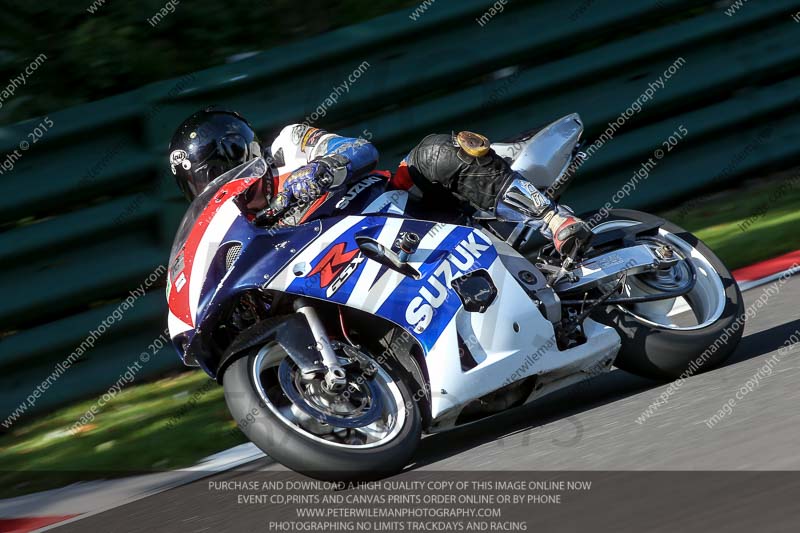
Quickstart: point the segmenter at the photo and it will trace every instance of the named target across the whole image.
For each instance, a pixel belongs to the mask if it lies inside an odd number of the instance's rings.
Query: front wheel
[[[641,376],[661,380],[670,380],[703,372],[719,366],[733,353],[743,334],[744,322],[742,297],[738,286],[731,273],[718,257],[696,236],[672,223],[667,222],[661,226],[656,239],[667,244],[686,260],[690,261],[696,275],[695,285],[685,296],[631,305],[615,305],[597,309],[592,316],[595,320],[615,328],[623,341],[615,365],[622,369]],[[686,265],[679,263],[668,272],[660,272],[656,275],[630,276],[624,288],[626,296],[647,296],[668,290],[681,283],[687,275]],[[659,220],[654,216],[636,210],[611,210],[606,216],[595,215],[592,231],[596,233]]]
[[[356,357],[341,357],[340,361],[347,374],[348,386],[338,392],[328,391],[322,378],[305,379],[280,345],[272,343],[261,348],[258,352],[237,360],[224,372],[223,381],[226,402],[231,413],[246,436],[263,451],[288,468],[319,479],[338,481],[372,479],[394,474],[407,464],[417,447],[421,436],[421,416],[407,386],[390,362],[379,364],[366,354],[350,352]]]

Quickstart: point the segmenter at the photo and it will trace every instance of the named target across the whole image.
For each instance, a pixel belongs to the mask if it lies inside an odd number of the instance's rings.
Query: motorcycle
[[[624,209],[585,214],[594,235],[581,256],[562,259],[532,225],[531,210],[541,199],[533,185],[554,201],[564,193],[584,155],[580,150],[581,119],[573,113],[541,129],[492,146],[519,174],[499,195],[494,211],[471,214],[425,212],[407,191],[387,190],[388,173],[374,171],[346,189],[324,193],[296,226],[264,225],[244,208],[246,192],[268,169],[264,159],[255,159],[218,177],[193,201],[178,230],[171,253],[167,286],[170,337],[185,365],[198,366],[223,386],[227,405],[242,432],[264,452],[287,467],[319,479],[340,480],[377,478],[395,473],[409,463],[422,436],[475,422],[616,368],[666,381],[717,367],[732,353],[741,337],[742,298],[736,282],[722,262],[694,235],[655,215]]]

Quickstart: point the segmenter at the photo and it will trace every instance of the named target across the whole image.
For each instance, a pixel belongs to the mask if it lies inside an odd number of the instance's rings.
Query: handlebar
[[[283,214],[292,206],[292,195],[286,191],[281,191],[270,201],[270,205],[257,213],[254,220],[257,225],[271,225],[278,221]]]

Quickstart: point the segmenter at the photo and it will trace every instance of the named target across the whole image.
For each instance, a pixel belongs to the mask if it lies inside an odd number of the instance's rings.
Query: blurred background
[[[12,2],[4,6],[0,53],[0,462],[15,487],[27,487],[19,471],[56,470],[69,461],[73,469],[117,466],[122,455],[131,469],[175,467],[244,440],[227,414],[219,388],[206,387],[203,375],[184,373],[172,348],[160,349],[166,318],[162,273],[174,232],[186,206],[168,169],[166,149],[173,130],[189,113],[212,103],[240,110],[268,140],[284,125],[305,120],[318,127],[371,140],[381,151],[380,167],[390,169],[425,134],[472,128],[499,141],[577,111],[584,119],[586,144],[595,146],[564,201],[580,212],[605,206],[638,208],[658,213],[701,235],[732,269],[797,250],[800,114],[800,5],[799,1],[609,0],[436,0],[219,2],[211,0],[118,2],[105,0]],[[77,435],[66,431],[147,351],[153,355]],[[116,310],[119,314],[88,346],[84,342]],[[84,344],[78,359],[65,370],[62,362]],[[617,191],[638,176],[624,196]],[[134,293],[134,305],[120,307]],[[58,375],[32,396],[55,371]]]

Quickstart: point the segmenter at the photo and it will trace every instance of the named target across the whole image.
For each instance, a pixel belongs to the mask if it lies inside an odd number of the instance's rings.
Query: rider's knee
[[[433,134],[424,138],[410,153],[406,160],[408,164],[409,172],[415,184],[424,191],[430,188],[428,183],[434,183],[443,187],[458,197],[482,209],[487,209],[493,206],[496,197],[503,184],[512,172],[507,162],[488,147],[488,140],[485,140],[487,150],[469,153],[460,145],[455,135],[449,134]]]

